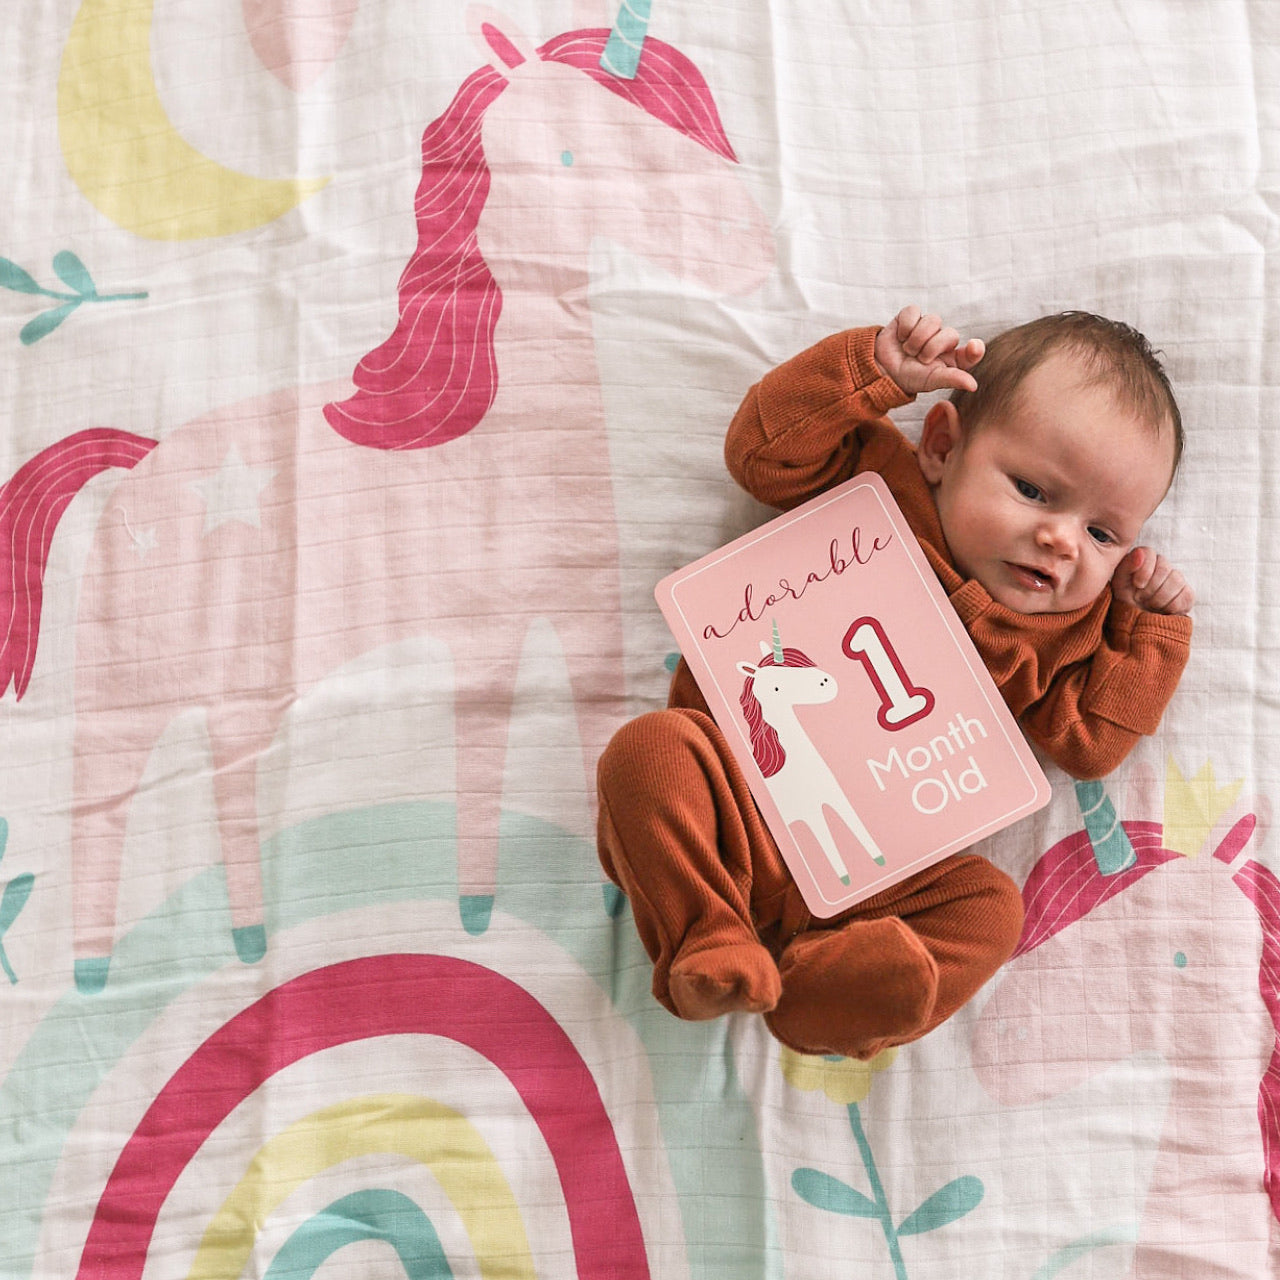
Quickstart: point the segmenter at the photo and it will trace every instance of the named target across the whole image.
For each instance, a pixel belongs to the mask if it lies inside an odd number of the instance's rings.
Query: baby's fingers
[[[963,368],[940,362],[930,367],[926,390],[931,391],[954,389],[973,391],[977,389],[977,380]]]
[[[1112,590],[1123,598],[1136,603],[1135,594],[1149,582],[1154,565],[1155,558],[1143,547],[1134,547],[1117,565],[1112,578]]]
[[[922,363],[929,364],[942,360],[949,364],[954,362],[955,352],[959,344],[959,334],[953,327],[943,327],[924,344],[919,353],[918,357]]]
[[[913,304],[909,304],[901,309],[895,319],[896,336],[901,344],[905,341],[921,317],[921,311],[919,307]]]
[[[1194,602],[1194,595],[1181,572],[1171,567],[1162,557],[1158,557],[1156,569],[1147,588],[1142,594],[1142,606],[1152,612],[1171,614],[1188,612]]]
[[[957,366],[964,370],[972,369],[981,361],[985,353],[985,345],[981,339],[973,338],[966,341],[964,345],[958,347],[955,354]]]
[[[923,363],[927,361],[924,353],[927,347],[932,344],[943,329],[940,317],[930,314],[921,316],[902,340],[902,345],[905,352]]]

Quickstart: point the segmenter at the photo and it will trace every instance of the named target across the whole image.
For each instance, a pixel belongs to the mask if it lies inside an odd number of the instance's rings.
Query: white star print
[[[276,473],[273,469],[249,467],[242,459],[236,446],[232,445],[218,471],[204,479],[190,482],[189,487],[199,493],[206,506],[202,537],[223,524],[236,521],[260,529],[259,495],[270,483]]]

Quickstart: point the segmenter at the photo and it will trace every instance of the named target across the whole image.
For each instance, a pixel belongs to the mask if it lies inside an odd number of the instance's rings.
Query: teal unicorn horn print
[[[606,71],[622,79],[634,79],[638,68],[651,10],[651,0],[622,0],[614,25],[601,57],[600,65]]]

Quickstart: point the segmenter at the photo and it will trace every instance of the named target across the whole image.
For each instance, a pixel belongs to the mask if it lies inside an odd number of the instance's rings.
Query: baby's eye
[[[1105,530],[1095,526],[1089,526],[1088,531],[1089,535],[1098,543],[1105,546],[1112,545],[1115,541],[1114,537]]]
[[[1040,501],[1043,497],[1042,491],[1036,486],[1022,479],[1014,477],[1014,482],[1016,489],[1023,497],[1033,501]]]

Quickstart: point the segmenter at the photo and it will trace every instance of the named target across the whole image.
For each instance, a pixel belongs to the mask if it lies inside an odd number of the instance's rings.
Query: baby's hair
[[[950,395],[964,424],[975,424],[1010,405],[1026,377],[1048,357],[1061,349],[1081,356],[1090,372],[1089,382],[1109,386],[1119,403],[1150,423],[1158,433],[1168,424],[1172,428],[1175,448],[1173,467],[1175,474],[1183,451],[1184,435],[1181,414],[1159,355],[1144,335],[1131,325],[1083,311],[1069,310],[1045,316],[999,334],[987,346],[986,353],[973,374],[979,385],[975,392],[956,390]]]

